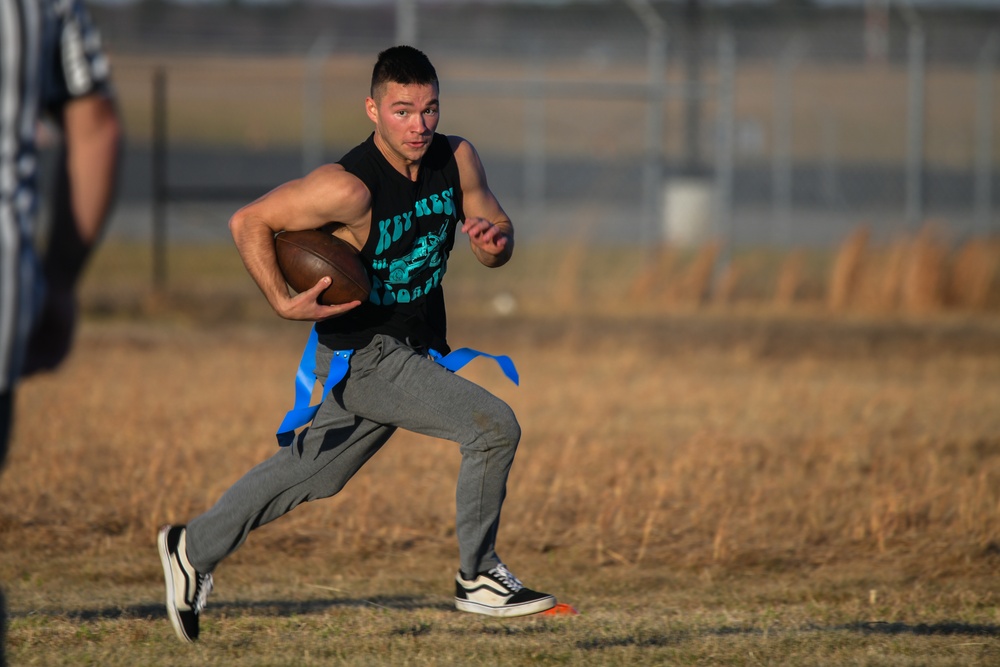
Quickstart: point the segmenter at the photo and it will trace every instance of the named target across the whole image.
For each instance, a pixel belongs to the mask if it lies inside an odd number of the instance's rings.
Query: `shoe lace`
[[[514,593],[525,587],[509,569],[502,563],[489,570],[489,574],[501,581],[505,587]]]
[[[197,582],[193,607],[196,614],[201,612],[206,607],[208,595],[213,591],[213,579],[212,574],[205,574],[197,573]]]

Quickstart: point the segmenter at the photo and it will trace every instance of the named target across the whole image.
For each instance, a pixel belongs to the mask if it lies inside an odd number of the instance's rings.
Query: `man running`
[[[401,45],[379,53],[365,109],[375,132],[340,160],[279,187],[234,214],[229,225],[244,264],[277,314],[285,319],[317,322],[316,375],[324,383],[333,358],[349,359],[349,371],[323,401],[309,428],[238,480],[209,511],[183,526],[164,526],[157,540],[165,573],[168,611],[177,635],[186,642],[198,639],[199,619],[217,565],[241,545],[252,530],[282,516],[302,502],[334,496],[399,428],[459,443],[462,459],[458,480],[456,528],[460,561],[455,581],[458,610],[495,616],[516,616],[541,612],[556,605],[555,597],[525,588],[494,551],[506,483],[521,431],[511,408],[486,390],[446,370],[431,357],[448,352],[442,279],[458,228],[469,237],[472,253],[486,267],[498,267],[509,261],[514,247],[513,226],[489,187],[479,155],[466,139],[435,133],[439,120],[439,86],[435,69],[422,51]],[[318,304],[317,297],[330,284],[327,278],[301,294],[291,297],[275,259],[274,236],[277,232],[324,228],[359,250],[373,283],[369,301],[330,306]]]

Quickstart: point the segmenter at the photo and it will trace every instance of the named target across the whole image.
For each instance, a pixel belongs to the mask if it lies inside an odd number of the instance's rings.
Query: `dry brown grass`
[[[995,586],[1000,539],[1000,328],[995,316],[922,316],[920,320],[708,310],[595,312],[581,299],[505,318],[482,311],[470,290],[452,304],[454,341],[512,355],[521,369],[522,385],[514,389],[491,366],[475,364],[462,373],[510,401],[525,432],[511,480],[500,541],[501,553],[527,581],[553,590],[585,612],[574,625],[482,625],[447,612],[448,576],[454,566],[453,497],[459,456],[454,445],[401,432],[336,498],[308,504],[254,533],[247,545],[220,568],[205,641],[196,654],[181,653],[162,614],[161,580],[152,539],[160,522],[185,520],[207,508],[236,478],[276,448],[272,432],[292,397],[292,377],[306,328],[238,307],[240,299],[260,300],[249,284],[245,293],[167,295],[151,309],[113,313],[88,290],[89,317],[70,361],[60,373],[27,380],[19,394],[14,447],[0,487],[0,570],[14,615],[10,649],[17,664],[181,664],[194,656],[206,664],[284,664],[376,663],[387,658],[414,664],[478,664],[514,650],[501,664],[742,663],[750,651],[787,664],[862,662],[869,651],[894,657],[898,664],[990,664],[1000,650]],[[594,253],[568,262],[583,295],[596,286],[579,267],[597,264]],[[895,623],[904,636],[872,634],[871,620]],[[970,640],[981,652],[954,654],[949,646]],[[622,275],[618,294],[625,293],[635,274]],[[220,298],[229,304],[226,319],[216,314]],[[502,273],[477,274],[481,286]]]
[[[995,302],[998,291],[996,283],[1000,273],[1000,242],[981,239],[970,239],[957,250],[954,258],[948,293],[949,302],[961,308],[980,310],[985,309]]]
[[[835,255],[827,285],[827,306],[834,312],[857,311],[873,313],[904,313],[917,315],[954,310],[966,312],[992,310],[996,305],[1000,290],[997,279],[1000,266],[1000,248],[994,240],[972,238],[957,248],[948,242],[939,225],[928,224],[914,235],[898,237],[883,247],[872,246],[869,233],[865,228],[859,228],[841,244]]]
[[[527,436],[512,486],[505,544],[534,553],[566,549],[599,565],[655,560],[692,568],[722,561],[737,566],[791,557],[801,563],[869,557],[888,548],[924,558],[930,548],[945,561],[1000,542],[998,506],[1000,351],[982,343],[992,330],[975,330],[973,353],[946,344],[950,336],[962,338],[946,325],[927,327],[928,341],[938,334],[947,340],[938,349],[914,332],[900,331],[901,346],[845,361],[835,342],[806,326],[696,320],[622,323],[534,321],[491,325],[493,334],[470,322],[472,342],[494,350],[515,331],[530,338],[512,350],[523,368],[523,389],[504,388],[488,367],[472,369],[470,376],[507,397],[519,412]],[[2,492],[4,543],[84,546],[89,529],[143,543],[161,522],[182,520],[205,508],[243,471],[273,450],[273,424],[288,404],[300,330],[197,332],[188,329],[104,326],[85,330],[78,352],[62,374],[29,380],[21,391],[14,450]],[[297,513],[268,534],[353,551],[414,548],[421,544],[450,549],[452,484],[458,461],[452,447],[403,434],[348,493]],[[826,324],[847,338],[843,347],[876,345],[868,329]],[[724,331],[733,325],[746,331],[728,342]],[[660,339],[672,325],[682,333]],[[886,333],[873,325],[873,338]]]
[[[667,304],[696,305],[703,303],[709,297],[718,256],[722,245],[717,240],[705,244],[700,247],[675,280],[667,287]]]
[[[858,283],[866,250],[869,242],[870,232],[866,227],[861,227],[853,232],[840,246],[836,254],[830,277],[828,292],[828,303],[831,310],[836,311],[844,310],[854,299],[858,287]]]
[[[661,299],[673,277],[674,270],[678,260],[678,250],[674,245],[664,244],[658,246],[647,252],[639,269],[629,287],[627,293],[630,300],[633,304],[639,304]]]
[[[631,305],[654,309],[697,306],[706,302],[713,293],[713,282],[721,247],[720,242],[710,242],[692,250],[683,250],[667,243],[647,253],[646,258],[635,274],[626,292]]]
[[[944,304],[944,298],[949,250],[938,236],[932,226],[925,226],[912,240],[903,269],[902,292],[902,307],[904,311],[912,313],[924,313],[939,310]]]
[[[785,259],[780,266],[775,286],[774,303],[778,308],[787,308],[792,306],[796,301],[802,285],[805,266],[805,255],[800,251],[792,251]]]
[[[716,241],[691,250],[665,245],[616,257],[620,265],[632,265],[632,272],[603,275],[608,263],[593,263],[602,253],[578,244],[566,250],[556,250],[543,261],[553,267],[552,277],[538,278],[532,283],[512,287],[534,311],[603,312],[677,313],[702,308],[717,311],[759,309],[795,312],[824,310],[836,314],[900,314],[916,316],[939,313],[992,313],[1000,306],[1000,243],[990,238],[972,238],[957,246],[949,241],[940,226],[928,225],[913,235],[898,235],[887,242],[875,243],[867,226],[859,227],[832,251],[730,249],[722,260],[721,246]],[[594,292],[613,297],[620,308],[611,309],[606,302],[577,298]],[[541,293],[534,286],[540,283],[553,285],[551,291]]]

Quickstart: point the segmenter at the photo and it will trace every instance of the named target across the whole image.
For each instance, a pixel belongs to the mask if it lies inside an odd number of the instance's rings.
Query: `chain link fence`
[[[955,241],[1000,230],[1000,128],[997,13],[972,11],[914,15],[849,11],[734,9],[685,13],[674,3],[650,5],[637,1],[549,6],[418,2],[404,31],[433,58],[442,81],[442,132],[466,136],[482,154],[492,186],[525,240],[574,240],[626,244],[694,244],[717,237],[732,247],[830,247],[862,224],[884,239],[933,222]],[[96,8],[112,56],[130,138],[122,198],[110,233],[143,238],[159,223],[170,239],[199,241],[226,237],[225,221],[236,207],[327,160],[334,160],[371,132],[362,105],[375,55],[398,36],[395,6],[344,7],[295,4],[263,7],[144,4]]]

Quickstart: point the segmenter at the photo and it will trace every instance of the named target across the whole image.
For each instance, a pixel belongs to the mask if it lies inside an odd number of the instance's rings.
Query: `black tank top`
[[[335,350],[358,349],[367,345],[376,334],[385,334],[420,348],[432,348],[444,354],[448,352],[445,304],[441,284],[449,255],[453,247],[457,221],[463,218],[458,168],[448,138],[437,133],[422,160],[416,182],[411,181],[392,167],[375,145],[373,135],[345,155],[338,163],[366,184],[372,196],[372,217],[368,240],[360,252],[373,285],[369,301],[343,315],[318,322],[316,327],[320,342]]]

